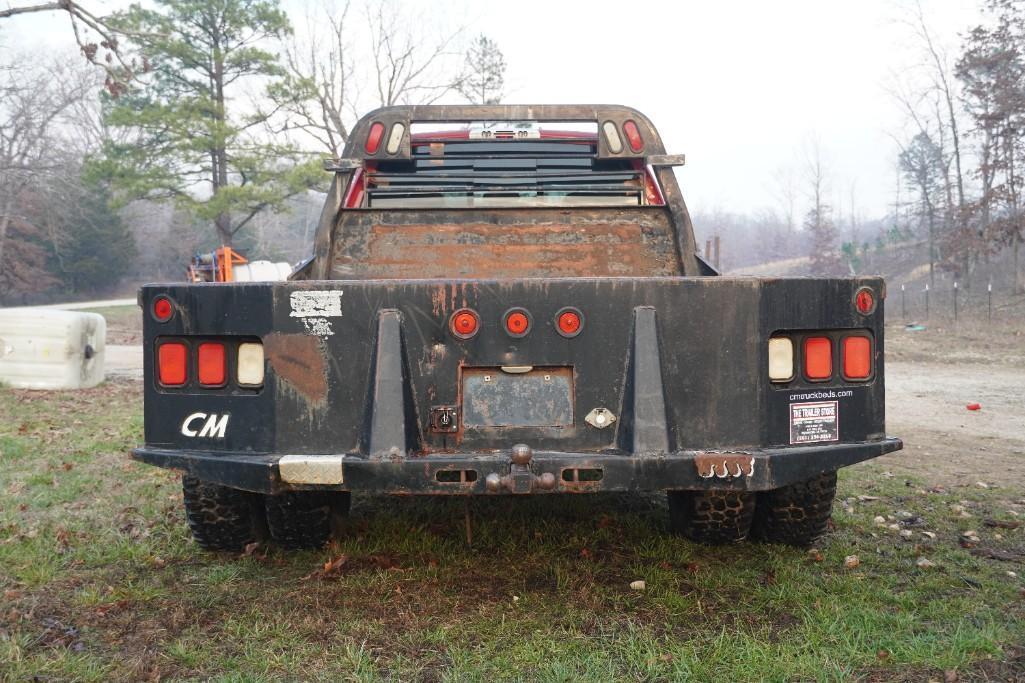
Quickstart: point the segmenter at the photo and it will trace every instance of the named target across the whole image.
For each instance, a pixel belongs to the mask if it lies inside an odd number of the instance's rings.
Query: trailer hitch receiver
[[[553,473],[544,473],[538,476],[531,470],[530,465],[533,459],[533,452],[530,446],[523,444],[516,444],[511,450],[509,473],[504,476],[494,473],[488,475],[485,482],[487,490],[494,493],[505,489],[514,494],[529,494],[536,488],[543,490],[551,490],[555,488],[556,478]]]

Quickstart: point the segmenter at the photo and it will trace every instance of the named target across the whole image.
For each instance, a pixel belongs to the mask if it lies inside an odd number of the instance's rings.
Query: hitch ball
[[[523,466],[528,465],[532,459],[533,453],[531,447],[525,444],[517,444],[512,447],[511,456],[511,460],[513,464]]]

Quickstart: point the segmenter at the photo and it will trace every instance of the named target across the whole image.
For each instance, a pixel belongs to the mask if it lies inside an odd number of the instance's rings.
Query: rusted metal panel
[[[271,333],[263,338],[265,356],[274,374],[282,383],[282,388],[296,392],[311,407],[324,407],[328,394],[327,360],[326,352],[321,339],[312,335]]]
[[[711,453],[695,455],[694,462],[699,477],[706,479],[716,478],[721,479],[744,477],[750,477],[754,476],[755,458],[749,454]]]
[[[639,276],[665,276],[678,274],[672,230],[665,212],[656,208],[605,210],[581,209],[570,212],[549,210],[491,210],[489,223],[467,215],[465,221],[452,221],[451,212],[401,211],[364,211],[343,213],[334,247],[330,277],[335,278],[472,278]]]
[[[569,367],[537,368],[525,373],[507,374],[497,367],[485,368],[464,368],[462,372],[462,424],[467,428],[508,427],[566,427],[573,425],[573,371]]]

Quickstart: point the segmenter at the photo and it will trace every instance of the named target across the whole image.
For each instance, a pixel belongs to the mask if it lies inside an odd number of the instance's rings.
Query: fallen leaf
[[[326,561],[321,568],[316,570],[305,576],[302,580],[318,579],[322,580],[335,579],[340,576],[342,567],[347,563],[348,557],[343,554],[333,559]]]

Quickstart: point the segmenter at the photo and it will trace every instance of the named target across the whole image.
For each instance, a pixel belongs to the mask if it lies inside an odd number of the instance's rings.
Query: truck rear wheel
[[[303,549],[316,549],[325,545],[331,536],[332,522],[332,510],[338,511],[341,507],[347,514],[350,497],[349,493],[334,494],[315,491],[296,491],[265,497],[265,507],[270,536],[275,543],[283,548],[292,550]]]
[[[750,530],[755,506],[755,494],[743,491],[668,491],[667,496],[672,531],[696,542],[712,545],[719,545],[739,542],[746,539]]]
[[[182,483],[184,504],[187,520],[193,536],[198,545],[209,550],[239,551],[262,536],[262,511],[259,504],[259,495],[203,481],[190,476],[183,476]]]
[[[751,535],[760,540],[797,546],[808,546],[825,532],[831,515],[832,505],[836,491],[837,475],[835,471],[821,474],[808,480],[759,494],[758,507]]]

